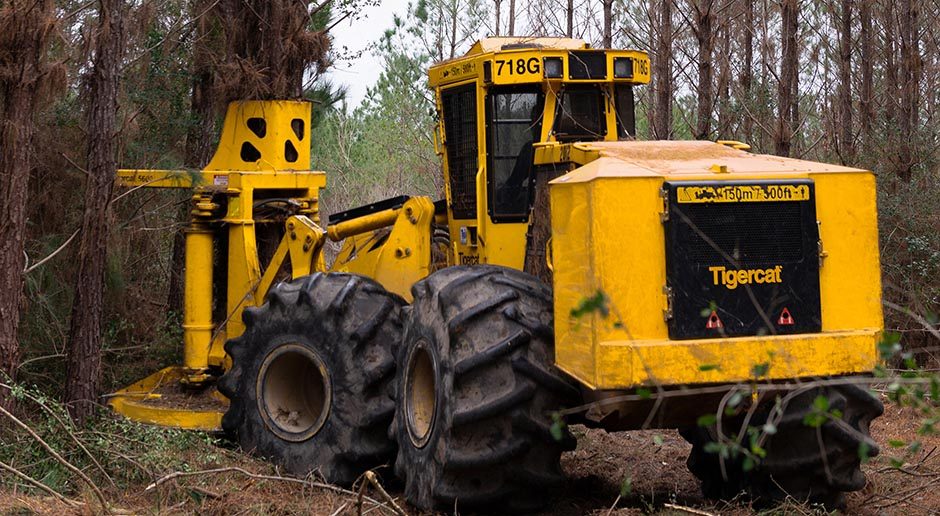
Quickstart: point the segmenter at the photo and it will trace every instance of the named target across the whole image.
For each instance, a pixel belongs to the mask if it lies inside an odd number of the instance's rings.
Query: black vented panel
[[[664,224],[667,284],[672,312],[667,325],[671,339],[711,338],[820,332],[822,327],[819,293],[819,238],[816,220],[814,183],[809,180],[787,181],[745,181],[665,182],[663,188],[667,203],[668,217]]]
[[[477,117],[476,94],[475,88],[473,84],[445,90],[442,94],[445,139],[445,143],[450,180],[451,204],[454,217],[460,219],[476,218],[476,175],[478,166]]]
[[[797,202],[747,202],[722,204],[690,204],[681,206],[679,216],[685,216],[692,225],[684,250],[692,260],[718,262],[726,256],[752,264],[775,262],[793,263],[802,260],[804,253],[802,227],[802,205]]]
[[[606,53],[602,51],[570,51],[568,59],[569,78],[577,80],[598,79],[605,79],[607,74],[607,62]]]

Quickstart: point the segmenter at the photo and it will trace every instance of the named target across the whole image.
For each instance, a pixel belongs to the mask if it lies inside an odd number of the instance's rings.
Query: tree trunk
[[[719,68],[717,84],[718,88],[718,140],[733,139],[731,104],[731,62],[732,56],[731,33],[731,21],[726,19],[721,23],[718,31],[721,48],[720,55],[716,56]]]
[[[25,259],[24,248],[26,231],[28,184],[31,168],[33,124],[42,79],[47,70],[44,57],[55,24],[55,3],[51,0],[11,0],[0,6],[0,28],[6,35],[0,42],[0,144],[0,210],[4,218],[0,226],[0,290],[3,294],[0,298],[0,374],[15,380],[19,359],[18,334],[21,304],[23,297]],[[0,389],[0,406],[13,409],[14,400],[7,389]]]
[[[508,36],[514,36],[515,22],[515,17],[516,5],[515,0],[510,0],[509,5]]]
[[[900,133],[900,145],[898,149],[898,175],[903,180],[908,182],[911,178],[915,162],[914,149],[915,129],[919,119],[919,63],[920,59],[919,50],[919,6],[916,0],[902,0],[900,17],[901,63],[901,105],[899,125]]]
[[[791,152],[792,139],[795,131],[797,96],[798,52],[798,18],[799,0],[782,0],[781,62],[778,86],[778,111],[775,147],[775,154],[782,156],[789,156]]]
[[[79,256],[79,265],[69,333],[65,399],[70,415],[80,424],[94,413],[100,380],[102,329],[109,221],[108,212],[116,168],[116,152],[115,135],[120,68],[123,55],[123,0],[99,0],[98,22],[93,63],[89,79],[89,105],[87,115],[88,139],[87,158],[88,170]]]
[[[853,120],[851,63],[852,45],[852,22],[853,0],[842,0],[839,24],[840,25],[839,60],[839,153],[843,164],[853,163],[855,151],[854,149]]]
[[[673,39],[672,16],[672,0],[659,0],[658,5],[653,14],[656,37],[656,45],[655,58],[652,64],[653,81],[654,111],[652,130],[653,139],[665,140],[671,138],[673,90],[672,77],[672,47]]]
[[[743,61],[740,81],[742,98],[738,99],[740,103],[744,104],[748,109],[753,110],[754,101],[753,96],[753,61],[755,21],[754,12],[754,3],[750,0],[739,0],[744,10],[742,32]],[[751,143],[753,139],[754,120],[750,114],[745,113],[743,117],[742,136],[747,143]]]
[[[875,116],[872,102],[873,98],[874,80],[874,40],[873,36],[871,2],[864,0],[859,3],[859,7],[861,59],[859,64],[861,71],[861,82],[859,96],[860,119],[864,146],[870,153],[870,147],[873,143],[872,132],[872,122]]]
[[[500,21],[501,13],[500,9],[502,0],[494,0],[494,11],[495,25],[494,29],[495,31],[494,36],[500,36]]]
[[[604,48],[612,48],[612,10],[613,0],[603,0],[603,40],[602,44]]]
[[[694,25],[692,29],[698,44],[697,65],[698,73],[697,96],[697,110],[696,125],[694,137],[701,140],[710,139],[712,115],[714,103],[713,76],[713,63],[715,36],[713,29],[714,16],[713,11],[713,0],[697,0],[693,5]]]
[[[567,4],[566,15],[566,24],[567,22],[566,31],[566,35],[568,38],[572,38],[574,33],[573,32],[574,6],[573,0],[568,0]]]

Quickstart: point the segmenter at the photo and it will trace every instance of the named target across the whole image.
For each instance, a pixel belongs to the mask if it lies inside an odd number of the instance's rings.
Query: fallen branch
[[[280,476],[256,474],[239,467],[226,467],[214,469],[186,472],[177,471],[166,475],[158,479],[146,487],[144,491],[149,491],[169,481],[177,478],[195,476],[208,475],[226,473],[238,473],[252,479],[260,480],[281,481],[303,485],[318,488],[353,497],[357,497],[359,493],[342,488],[333,485],[312,481]],[[365,495],[363,498],[373,504],[380,506],[384,506],[384,504]]]
[[[61,427],[72,440],[85,454],[92,462],[100,472],[108,481],[112,488],[117,488],[113,480],[95,457],[90,452],[76,435],[69,429],[69,425],[58,416],[55,412],[39,399],[26,392],[22,392],[23,396],[37,404],[49,415],[58,422]],[[0,388],[4,388],[12,391],[12,387],[6,384],[0,383]]]
[[[73,507],[78,507],[82,505],[82,503],[68,498],[52,489],[44,484],[32,478],[13,467],[1,461],[0,462],[0,468],[1,468],[11,473],[33,486],[47,493],[66,504]]]
[[[714,513],[707,512],[692,508],[675,504],[665,503],[663,508],[666,508],[682,512],[699,516],[715,516]]]
[[[365,478],[369,481],[391,507],[398,516],[408,516],[402,508],[398,506],[394,500],[381,485],[378,481],[374,472],[368,470],[365,474]]]
[[[78,468],[63,458],[30,427],[1,406],[0,407],[0,412],[33,437],[54,459],[83,480],[93,491],[100,503],[104,513],[108,514],[112,513],[103,494],[94,482]]]

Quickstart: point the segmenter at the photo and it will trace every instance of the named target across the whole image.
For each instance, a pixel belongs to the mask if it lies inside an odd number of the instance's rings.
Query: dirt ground
[[[696,479],[686,470],[685,462],[690,446],[674,431],[643,431],[609,434],[602,431],[573,427],[580,440],[577,449],[563,456],[562,465],[569,478],[568,486],[556,493],[545,493],[554,500],[543,516],[683,514],[748,515],[756,512],[743,503],[715,503],[702,499]],[[180,458],[177,470],[198,473],[169,480],[149,489],[145,483],[116,491],[104,490],[116,514],[309,514],[322,515],[393,514],[375,488],[365,489],[361,507],[356,494],[279,478],[272,466],[230,450],[219,450],[208,463],[201,454]],[[892,440],[914,440],[922,419],[911,410],[888,405],[884,416],[873,424],[873,435],[882,446],[882,454],[864,466],[870,483],[863,491],[850,494],[846,515],[940,515],[940,436],[923,436],[921,449],[910,457],[886,444]],[[101,514],[100,505],[90,492],[79,493],[80,507],[71,507],[50,497],[6,492],[0,494],[0,514]],[[768,514],[814,514],[814,509],[794,504],[777,508]],[[388,485],[388,493],[410,514],[420,514],[402,503],[393,485]],[[631,484],[628,496],[618,499],[625,478]],[[891,466],[891,457],[902,457],[906,463],[899,469]]]

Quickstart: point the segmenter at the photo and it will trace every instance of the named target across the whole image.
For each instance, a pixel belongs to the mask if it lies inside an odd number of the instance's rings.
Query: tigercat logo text
[[[723,266],[715,266],[709,267],[709,271],[713,274],[713,285],[722,285],[730,290],[734,290],[740,285],[755,284],[782,283],[781,273],[783,267],[779,265],[772,268],[762,269],[737,269],[729,270]]]

